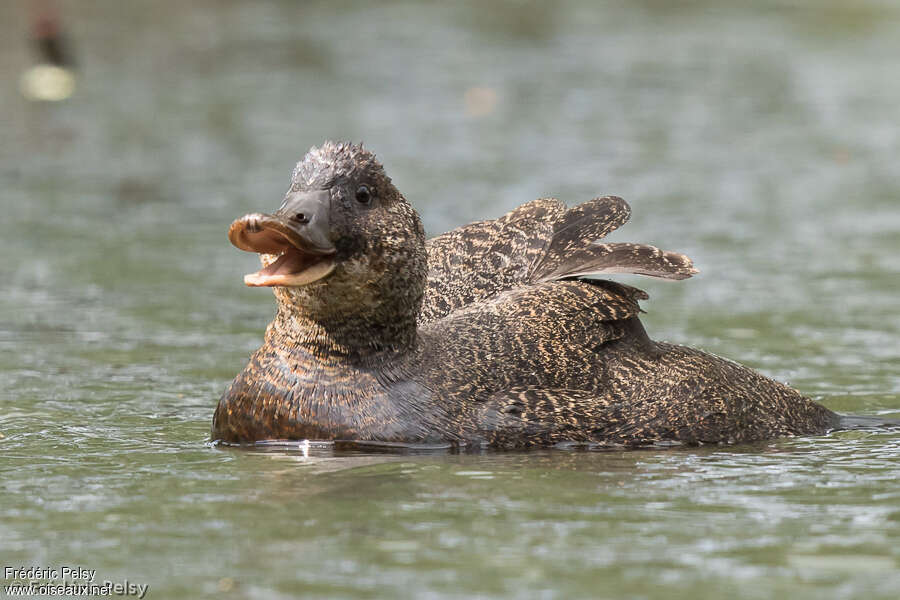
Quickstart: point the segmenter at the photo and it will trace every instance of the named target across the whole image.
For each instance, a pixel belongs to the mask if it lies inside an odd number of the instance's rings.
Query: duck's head
[[[290,187],[279,209],[273,213],[250,213],[234,221],[228,232],[229,241],[240,249],[260,254],[263,268],[244,277],[247,286],[272,286],[281,307],[302,312],[304,316],[317,321],[361,317],[375,322],[396,319],[398,313],[417,315],[421,304],[426,273],[425,234],[418,216],[393,184],[373,154],[359,145],[327,142],[318,148],[312,148],[294,170]]]

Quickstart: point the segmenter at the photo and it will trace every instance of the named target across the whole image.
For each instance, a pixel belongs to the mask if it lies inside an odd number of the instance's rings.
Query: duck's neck
[[[267,343],[304,351],[325,362],[340,361],[366,365],[373,365],[409,351],[415,346],[417,337],[417,321],[422,305],[427,275],[427,259],[422,228],[413,212],[416,225],[413,237],[385,236],[357,247],[336,242],[339,265],[333,274],[323,281],[300,287],[273,287],[278,307],[277,315],[267,331]]]
[[[345,315],[335,318],[314,317],[296,307],[279,304],[278,312],[266,332],[266,343],[293,351],[302,350],[325,361],[347,361],[355,363],[377,362],[389,356],[405,353],[414,347],[416,339],[416,314],[396,314],[387,318],[374,314],[349,316]]]

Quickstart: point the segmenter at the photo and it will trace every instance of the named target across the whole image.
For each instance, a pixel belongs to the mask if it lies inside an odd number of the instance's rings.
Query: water
[[[894,598],[900,583],[900,432],[856,431],[737,447],[617,452],[554,451],[474,454],[215,448],[205,445],[216,398],[257,346],[274,308],[269,292],[240,285],[256,259],[229,247],[225,227],[240,213],[277,208],[293,165],[308,147],[330,137],[367,141],[433,234],[549,194],[574,204],[604,192],[622,195],[634,206],[634,220],[611,239],[648,242],[692,255],[702,274],[680,284],[628,278],[651,293],[644,322],[651,335],[720,353],[790,383],[834,410],[871,415],[900,413],[900,266],[900,180],[899,7],[887,2],[737,2],[471,3],[426,7],[415,3],[119,2],[63,3],[81,67],[76,95],[61,105],[30,104],[17,95],[18,76],[32,63],[24,39],[29,15],[18,2],[0,5],[0,196],[3,218],[0,308],[0,557],[1,566],[81,566],[97,570],[97,578],[150,584],[149,598],[495,598]]]

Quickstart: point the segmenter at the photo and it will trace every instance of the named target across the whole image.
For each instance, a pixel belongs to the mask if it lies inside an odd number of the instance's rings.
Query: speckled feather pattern
[[[431,239],[426,243],[429,273],[420,322],[428,322],[446,315],[454,310],[492,296],[498,292],[533,283],[613,273],[632,273],[671,279],[685,279],[696,272],[690,259],[683,254],[665,251],[645,244],[622,243],[600,244],[600,240],[630,219],[630,208],[624,200],[613,195],[593,199],[569,210],[557,199],[545,198],[525,204],[497,220],[476,222]]]
[[[512,289],[530,281],[534,265],[540,261],[553,235],[554,224],[566,213],[565,206],[558,200],[547,198],[533,201],[518,208],[497,220],[475,222],[428,240],[426,246],[428,261],[428,276],[420,322],[429,322],[447,315],[454,310],[471,304],[505,290]]]
[[[292,190],[333,189],[336,229],[332,236],[341,244],[340,265],[330,277],[301,288],[274,288],[279,310],[267,330],[264,343],[222,397],[214,418],[212,437],[238,443],[267,439],[334,439],[527,447],[570,442],[622,446],[675,443],[730,443],[823,432],[836,425],[838,416],[787,387],[730,361],[697,350],[652,341],[641,326],[639,301],[648,298],[641,290],[610,281],[578,279],[586,275],[625,272],[680,280],[696,272],[687,256],[641,244],[605,244],[598,241],[628,220],[630,209],[619,197],[600,197],[568,210],[559,200],[541,199],[524,205],[498,219],[470,224],[425,242],[419,219],[371,154],[360,146],[328,143],[310,152],[293,173]],[[362,180],[379,191],[379,206],[364,212],[343,197]]]

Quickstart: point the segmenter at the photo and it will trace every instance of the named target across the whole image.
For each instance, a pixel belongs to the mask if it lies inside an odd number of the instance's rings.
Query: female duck
[[[568,210],[557,200],[543,199],[522,206],[498,220],[475,223],[426,242],[420,218],[395,187],[373,155],[360,146],[329,143],[310,151],[296,168],[285,201],[274,214],[251,213],[233,222],[228,235],[235,247],[260,253],[264,268],[244,278],[247,285],[272,287],[279,307],[260,348],[221,398],[213,420],[212,438],[237,443],[276,439],[358,440],[508,447],[541,446],[569,442],[636,446],[664,442],[741,442],[787,435],[821,433],[838,425],[838,416],[787,387],[735,363],[693,349],[651,341],[640,322],[638,300],[648,298],[643,291],[613,282],[583,277],[620,272],[682,280],[695,272],[688,257],[645,245],[597,243],[629,218],[628,204],[616,197],[599,198]]]

